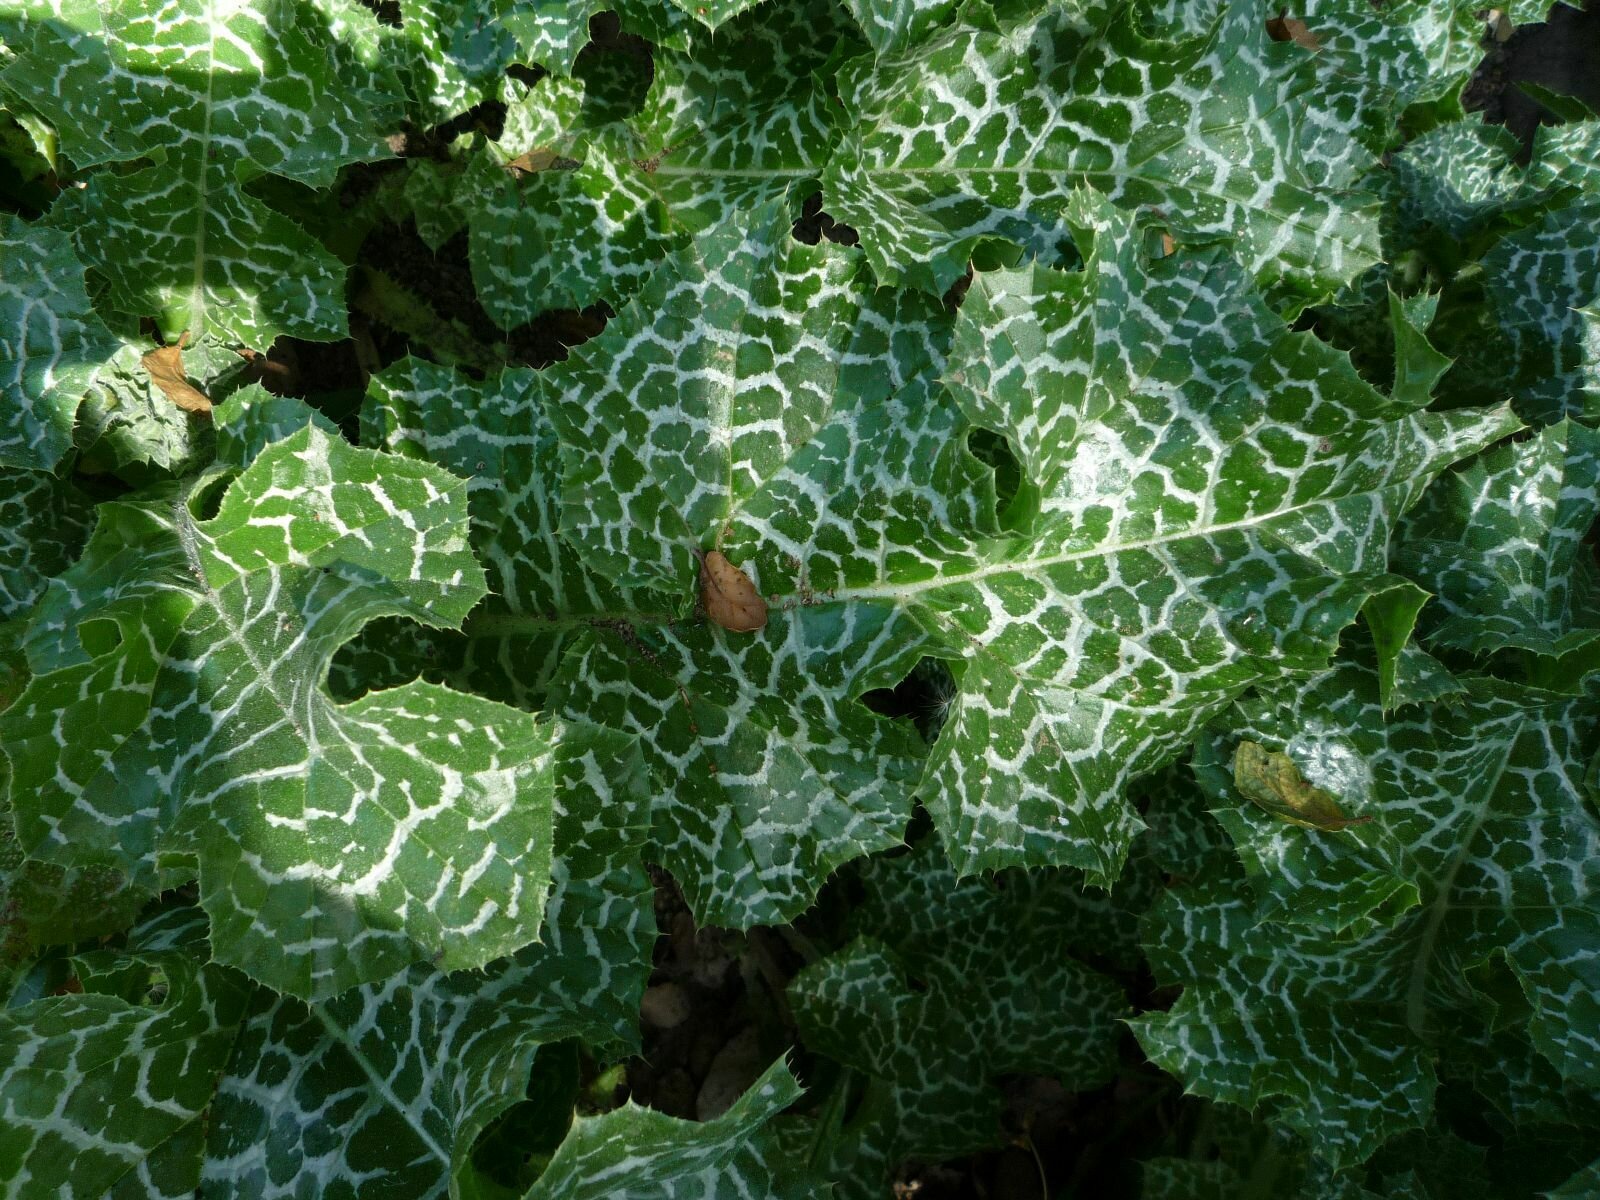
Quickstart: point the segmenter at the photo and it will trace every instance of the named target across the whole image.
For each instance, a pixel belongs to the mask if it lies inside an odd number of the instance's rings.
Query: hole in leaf
[[[822,207],[822,194],[815,191],[804,200],[800,217],[795,220],[792,227],[792,237],[806,244],[815,245],[825,239],[840,245],[853,246],[859,244],[859,234],[854,228],[834,220]]]
[[[589,21],[590,40],[581,50],[574,64],[573,78],[584,85],[581,119],[583,126],[593,128],[631,116],[643,106],[654,78],[654,65],[650,44],[635,34],[624,32],[617,14],[609,11],[597,14]]]
[[[1003,514],[1011,508],[1023,486],[1024,476],[1021,463],[1008,438],[990,430],[975,427],[968,435],[968,450],[981,462],[994,471],[998,510]]]
[[[973,269],[969,266],[968,270],[951,284],[942,298],[942,302],[947,311],[954,312],[959,309],[971,285],[974,275]]]
[[[149,1007],[158,1008],[164,1006],[170,993],[170,983],[163,969],[152,967],[148,973],[139,1002]]]
[[[892,688],[881,688],[868,691],[861,696],[860,701],[875,712],[892,719],[910,719],[924,739],[931,743],[936,739],[945,721],[957,691],[956,682],[947,663],[941,659],[923,656],[901,681]]]
[[[403,19],[401,6],[398,0],[361,0],[362,5],[370,11],[378,20],[381,24],[398,29],[403,27]]]
[[[93,659],[114,651],[121,644],[123,637],[121,628],[114,620],[107,618],[93,618],[80,623],[78,627],[78,637],[83,648]]]

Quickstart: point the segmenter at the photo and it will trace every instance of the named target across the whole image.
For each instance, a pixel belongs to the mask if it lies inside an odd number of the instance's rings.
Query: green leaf
[[[1486,9],[1470,0],[1397,0],[1380,8],[1359,0],[1304,0],[1289,9],[1246,9],[1251,13],[1300,19],[1316,42],[1317,68],[1330,79],[1319,101],[1326,106],[1345,99],[1393,118],[1408,104],[1437,99],[1459,90],[1485,58]],[[1151,6],[1153,22],[1194,33],[1203,33],[1215,19],[1211,10],[1176,0],[1160,0]],[[1501,8],[1517,24],[1541,22],[1550,6],[1542,0],[1511,0]]]
[[[1600,1188],[1600,1158],[1577,1172],[1558,1187],[1544,1194],[1551,1200],[1582,1200],[1583,1197],[1593,1195],[1596,1190]]]
[[[88,498],[70,481],[46,472],[0,467],[0,622],[25,614],[44,591],[49,578],[67,569],[83,546],[93,519]]]
[[[825,425],[838,398],[843,360],[858,328],[870,320],[871,282],[857,256],[835,248],[805,246],[789,237],[789,224],[776,204],[768,204],[743,223],[720,226],[677,254],[652,278],[631,308],[549,373],[549,414],[563,445],[563,534],[580,549],[589,565],[623,584],[678,592],[694,573],[694,548],[711,548],[731,521]]]
[[[1600,203],[1591,201],[1551,211],[1540,222],[1507,236],[1483,257],[1481,278],[1463,296],[1456,319],[1438,345],[1458,360],[1443,386],[1463,398],[1510,396],[1520,416],[1534,424],[1553,424],[1566,416],[1593,425],[1600,419],[1600,327],[1590,314],[1600,297],[1600,245],[1589,234],[1600,220]]]
[[[504,134],[471,161],[456,199],[470,225],[469,249],[475,286],[486,310],[503,327],[512,329],[548,309],[579,308],[604,300],[617,305],[640,286],[667,251],[666,217],[643,173],[602,139],[578,140],[569,133],[583,99],[582,89],[572,82],[549,77],[530,89],[510,79],[506,84],[507,116]]]
[[[473,1142],[492,1118],[522,1097],[539,1048],[523,1021],[507,1015],[497,1003],[504,989],[469,978],[455,984],[444,976],[417,968],[380,987],[357,988],[334,1000],[312,1006],[263,992],[242,1031],[213,1107],[205,1179],[209,1189],[252,1195],[270,1195],[285,1187],[362,1197],[381,1194],[373,1173],[381,1169],[382,1187],[414,1196],[441,1196],[458,1190]]]
[[[646,182],[656,191],[676,224],[695,233],[731,223],[818,177],[836,138],[823,78],[831,57],[852,44],[853,32],[838,5],[825,0],[788,0],[765,6],[719,30],[715,36],[696,40],[693,53],[658,52],[654,64],[654,81],[641,111],[627,122],[632,134],[622,149],[644,169]]]
[[[1381,698],[1385,713],[1408,704],[1429,703],[1459,693],[1462,686],[1439,661],[1411,641],[1418,615],[1431,596],[1415,584],[1402,581],[1389,589],[1373,593],[1362,606],[1361,614],[1372,637],[1376,654]]]
[[[713,30],[737,15],[757,4],[760,0],[670,0],[681,10],[694,16],[700,23]]]
[[[1397,542],[1393,566],[1439,597],[1422,624],[1429,644],[1484,654],[1513,647],[1556,658],[1588,645],[1600,636],[1600,567],[1584,542],[1600,511],[1600,433],[1565,421],[1539,431],[1530,439],[1498,447],[1440,478],[1406,519]]]
[[[569,651],[552,686],[551,708],[571,718],[594,721],[637,735],[656,780],[653,859],[673,873],[699,922],[737,928],[790,921],[812,903],[823,882],[845,862],[901,841],[924,748],[911,730],[878,717],[849,697],[862,687],[836,665],[854,647],[883,635],[865,623],[878,613],[844,623],[833,613],[802,609],[777,616],[757,635],[729,634],[711,626],[631,628],[592,633]]]
[[[79,168],[144,159],[150,164],[132,172],[94,172],[87,190],[52,212],[54,222],[72,227],[79,255],[106,280],[105,303],[132,316],[154,315],[170,342],[187,328],[197,343],[208,337],[264,348],[279,333],[324,340],[344,336],[343,266],[289,220],[242,190],[240,181],[271,172],[315,186],[326,186],[345,163],[386,156],[383,128],[395,115],[379,78],[338,35],[373,18],[340,6],[336,22],[307,0],[260,8],[222,6],[211,0],[185,0],[156,17],[135,0],[68,8],[27,0],[7,17],[7,40],[19,53],[0,73],[0,88],[24,99],[63,132],[63,147]]]
[[[7,264],[0,290],[0,396],[6,409],[0,421],[0,466],[51,470],[71,446],[74,415],[82,396],[119,343],[92,311],[84,283],[83,268],[67,235],[54,227],[27,224],[12,215],[0,216],[0,254]]]
[[[498,17],[484,17],[484,25],[500,24],[514,36],[521,51],[519,59],[538,63],[558,75],[573,75],[580,54],[589,43],[591,18],[609,9],[616,12],[625,31],[639,35],[660,47],[686,51],[696,26],[690,15],[680,8],[645,0],[517,0],[513,3],[489,1]]]
[[[1381,575],[1388,534],[1425,479],[1514,426],[1503,410],[1441,416],[1398,407],[1358,378],[1347,359],[1273,317],[1233,261],[1216,248],[1144,264],[1131,220],[1086,197],[1072,212],[1089,262],[1079,276],[1007,275],[985,289],[945,373],[970,413],[1009,439],[1039,487],[1030,536],[992,542],[972,562],[924,579],[862,590],[901,605],[957,666],[963,687],[931,758],[923,797],[962,872],[1021,863],[1075,865],[1102,879],[1113,879],[1140,824],[1122,796],[1128,781],[1171,760],[1211,712],[1272,671],[1320,666],[1368,593],[1390,585]],[[1012,317],[987,294],[1033,295],[1047,298]],[[994,372],[1026,360],[1026,387]]]
[[[557,535],[560,466],[555,434],[546,414],[539,375],[525,369],[507,369],[489,384],[480,384],[451,368],[406,358],[372,379],[362,415],[363,441],[397,453],[422,458],[469,479],[473,546],[486,568],[489,596],[463,637],[439,635],[410,626],[401,637],[382,622],[341,653],[340,661],[359,684],[350,693],[408,682],[426,669],[429,675],[530,710],[544,707],[547,686],[569,647],[593,625],[621,619],[667,620],[670,615],[657,599],[618,588],[586,566],[579,552]],[[403,663],[394,657],[413,644],[420,653]]]
[[[1087,15],[1056,8],[1000,31],[959,22],[907,54],[850,62],[839,74],[840,93],[854,126],[830,161],[822,186],[828,211],[858,229],[880,281],[943,292],[964,269],[975,244],[984,237],[1008,238],[1048,263],[1058,256],[1067,238],[1063,220],[1071,196],[1083,183],[1102,189],[1124,207],[1152,211],[1182,239],[1235,238],[1250,272],[1295,308],[1328,292],[1378,259],[1376,227],[1362,200],[1343,194],[1371,158],[1351,141],[1352,126],[1327,113],[1308,123],[1306,96],[1318,81],[1299,48],[1270,44],[1261,19],[1246,6],[1236,6],[1203,36],[1172,42],[1146,39],[1131,14],[1119,6]]]
[[[831,1147],[829,1170],[847,1196],[881,1196],[900,1161],[910,1156],[929,1163],[989,1148],[997,1141],[1003,1098],[994,1078],[1007,1073],[1050,1074],[1070,1090],[1086,1090],[1104,1082],[1116,1069],[1120,1019],[1128,1005],[1119,985],[1073,956],[1102,950],[1100,916],[1092,899],[1083,895],[1081,877],[1072,872],[1006,872],[991,881],[957,879],[936,839],[928,836],[911,854],[868,860],[859,872],[865,895],[849,920],[855,939],[836,953],[803,969],[787,992],[806,1047],[868,1076],[868,1100]]]
[[[827,1194],[825,1186],[774,1137],[772,1120],[803,1093],[782,1060],[774,1063],[724,1115],[696,1124],[629,1104],[597,1117],[579,1118],[526,1200],[670,1200],[699,1196],[763,1196],[778,1200],[802,1200]]]
[[[1392,291],[1388,291],[1389,325],[1394,339],[1394,378],[1389,392],[1396,402],[1418,408],[1430,403],[1436,386],[1450,368],[1451,360],[1434,347],[1425,332],[1437,311],[1438,297],[1432,294],[1419,294],[1403,298]]]
[[[308,425],[314,425],[330,436],[338,436],[337,428],[330,419],[298,398],[268,394],[258,383],[240,389],[216,406],[212,414],[217,433],[217,462],[241,471],[272,443],[285,439]]]
[[[262,453],[222,496],[214,518],[196,520],[197,497],[171,491],[105,506],[84,558],[46,593],[26,644],[33,681],[0,722],[14,757],[13,798],[20,840],[30,853],[67,865],[118,864],[146,888],[196,862],[217,958],[296,996],[325,996],[431,955],[448,968],[479,965],[536,938],[548,879],[550,803],[557,786],[582,787],[592,736],[540,725],[509,708],[419,683],[338,706],[318,686],[334,649],[374,616],[403,613],[432,624],[456,624],[483,593],[482,575],[466,545],[465,484],[433,467],[350,448],[311,425]]]
[[[845,0],[846,5],[875,52],[880,55],[899,53],[911,48],[939,30],[958,6],[958,0]]]
[[[6,1097],[7,1120],[0,1134],[0,1188],[9,1198],[45,1194],[154,1196],[192,1194],[198,1184],[199,1144],[206,1112],[243,1017],[248,989],[233,971],[200,962],[190,948],[125,952],[96,951],[72,959],[74,990],[0,1012],[0,1094]]]
[[[126,874],[111,867],[66,868],[26,858],[15,839],[10,802],[0,798],[0,993],[8,992],[13,968],[20,969],[43,947],[68,944],[126,930],[148,897],[141,890],[129,887]],[[12,659],[20,657],[11,643],[20,632],[18,621],[0,625],[0,707],[12,703],[26,675]],[[7,760],[0,759],[0,786],[9,781],[10,769]]]
[[[589,40],[589,25],[592,17],[607,7],[606,0],[522,0],[514,5],[494,5],[498,9],[504,9],[502,16],[505,26],[516,38],[525,57],[544,66],[559,75],[570,75],[580,52]]]
[[[411,361],[376,379],[364,420],[369,439],[476,476],[472,489],[474,543],[489,570],[492,598],[468,625],[465,638],[445,641],[435,671],[447,679],[526,707],[543,704],[574,719],[600,723],[638,735],[657,785],[654,858],[674,873],[702,922],[741,927],[789,919],[810,903],[828,874],[857,855],[894,845],[903,831],[922,748],[912,732],[876,717],[850,699],[862,686],[834,664],[856,637],[871,637],[869,627],[802,606],[777,614],[760,635],[729,635],[703,624],[677,624],[668,597],[616,586],[593,569],[592,560],[556,533],[557,448],[535,373],[509,370],[487,389],[445,369]],[[351,664],[366,677],[402,682],[423,664],[377,666],[370,640]]]
[[[494,99],[506,67],[522,59],[518,42],[501,10],[514,7],[494,0],[431,0],[427,3],[406,3],[396,27],[383,26],[371,36],[372,53],[401,78],[411,102],[409,108],[412,123],[421,128],[443,124],[482,101]],[[576,28],[587,39],[587,14]],[[517,10],[531,6],[518,3]]]
[[[578,805],[583,794],[564,791],[557,799],[554,880],[541,941],[479,973],[444,975],[424,966],[313,1005],[263,996],[246,1024],[213,1108],[208,1180],[219,1188],[265,1193],[284,1186],[363,1197],[390,1193],[400,1185],[417,1197],[470,1191],[469,1151],[493,1118],[522,1099],[545,1046],[576,1036],[597,1047],[637,1049],[637,1015],[655,935],[651,890],[639,859],[647,826],[641,804]],[[618,734],[596,741],[590,772],[613,781],[620,798],[630,785],[643,790],[638,749]],[[338,1114],[337,1151],[328,1148],[330,1114]],[[372,1161],[388,1162],[394,1169],[374,1176]]]
[[[153,381],[142,363],[142,353],[155,347],[124,343],[100,371],[80,407],[75,439],[83,455],[83,470],[90,472],[114,471],[131,477],[133,482],[150,482],[193,473],[208,464],[215,451],[212,427],[201,416],[180,410]]]
[[[1153,913],[1147,941],[1157,976],[1186,987],[1171,1012],[1138,1018],[1134,1028],[1151,1057],[1203,1095],[1266,1110],[1311,1141],[1315,1152],[1337,1166],[1362,1161],[1386,1138],[1425,1123],[1435,1083],[1428,1041],[1439,1035],[1482,1026],[1492,1012],[1485,973],[1505,962],[1511,989],[1493,994],[1505,1021],[1515,1021],[1562,1076],[1591,1089],[1600,1075],[1593,1044],[1600,916],[1595,900],[1600,826],[1587,806],[1581,782],[1598,717],[1588,703],[1474,678],[1459,703],[1383,720],[1374,673],[1347,663],[1304,683],[1280,684],[1239,705],[1198,751],[1197,769],[1239,851],[1246,875],[1230,879],[1224,870],[1168,896]],[[1239,737],[1282,748],[1312,781],[1373,822],[1335,835],[1284,825],[1231,794],[1224,764]]]

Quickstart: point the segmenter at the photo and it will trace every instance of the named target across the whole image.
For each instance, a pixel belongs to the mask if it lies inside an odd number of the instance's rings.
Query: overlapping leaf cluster
[[[1313,0],[1301,5],[941,0],[401,1],[0,1],[0,157],[11,198],[0,228],[0,728],[7,786],[0,841],[0,1181],[7,1195],[881,1196],[901,1162],[981,1151],[1002,1136],[1001,1078],[1043,1073],[1074,1092],[1103,1088],[1137,1047],[1216,1110],[1209,1143],[1172,1144],[1145,1163],[1146,1195],[1227,1195],[1247,1175],[1302,1195],[1424,1194],[1461,1180],[1583,1190],[1583,1129],[1600,1113],[1600,844],[1593,789],[1600,738],[1600,574],[1590,537],[1600,503],[1599,121],[1572,100],[1519,164],[1517,145],[1460,109],[1484,29],[1472,5]],[[693,1125],[633,1107],[577,1116],[572,1062],[634,1052],[654,930],[646,862],[670,871],[698,922],[743,930],[831,911],[783,1006],[811,1092],[778,1062],[724,1115]],[[1241,740],[1281,754],[1360,822],[1335,833],[1283,822],[1244,798],[1229,773]],[[359,402],[307,381],[308,404],[256,383],[269,348],[354,337],[378,366]],[[732,633],[697,611],[698,554],[718,548],[768,597],[764,628]],[[471,299],[455,307],[376,262],[374,245],[399,236],[465,263]],[[495,1173],[479,1149],[509,1113],[555,1147],[536,1182]],[[600,332],[538,369],[516,359],[527,329],[577,308]],[[177,346],[209,412],[180,412],[142,362],[157,341]],[[412,338],[407,355],[372,341],[374,322]],[[914,721],[885,714],[890,692],[919,696]]]

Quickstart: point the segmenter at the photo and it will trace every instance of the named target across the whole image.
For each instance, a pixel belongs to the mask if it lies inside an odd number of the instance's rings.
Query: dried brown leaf
[[[1296,825],[1332,832],[1372,821],[1372,816],[1348,817],[1333,795],[1309,782],[1289,755],[1271,751],[1255,742],[1241,741],[1237,747],[1234,762],[1234,783],[1241,794],[1269,813]]]
[[[719,550],[699,553],[701,567],[699,597],[701,606],[710,619],[725,629],[735,632],[751,632],[763,628],[767,621],[768,606],[748,576]]]
[[[1306,49],[1314,51],[1319,50],[1322,44],[1304,21],[1293,17],[1281,16],[1268,19],[1266,24],[1269,35],[1275,41],[1292,41]]]
[[[182,351],[187,341],[189,331],[185,331],[175,345],[160,347],[144,354],[140,360],[152,380],[162,392],[182,410],[192,413],[209,413],[212,408],[212,401],[189,382],[183,366]]]
[[[506,163],[506,169],[516,176],[535,173],[550,168],[557,160],[559,156],[553,150],[542,148],[524,153]]]

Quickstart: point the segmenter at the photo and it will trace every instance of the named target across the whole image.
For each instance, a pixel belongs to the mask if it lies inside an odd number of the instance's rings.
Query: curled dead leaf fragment
[[[1269,36],[1275,41],[1292,41],[1299,46],[1312,51],[1320,50],[1321,45],[1319,40],[1306,23],[1298,18],[1281,15],[1279,17],[1267,19],[1266,25]]]
[[[210,413],[213,404],[206,395],[189,383],[183,366],[182,351],[187,341],[189,331],[184,331],[175,345],[161,347],[143,354],[141,362],[151,379],[167,397],[182,410],[193,413]]]
[[[732,632],[751,632],[763,628],[767,621],[768,606],[744,571],[735,565],[720,551],[697,552],[700,564],[699,601],[707,616],[718,625]]]
[[[1372,816],[1348,817],[1334,796],[1310,783],[1287,754],[1269,750],[1255,742],[1241,741],[1236,750],[1234,761],[1234,782],[1241,794],[1261,808],[1283,820],[1300,826],[1332,832],[1372,821]]]
[[[1497,43],[1503,43],[1510,39],[1515,30],[1515,25],[1507,13],[1499,9],[1490,9],[1486,15],[1485,19],[1490,34]]]
[[[548,169],[557,162],[558,156],[553,150],[542,148],[524,153],[505,163],[505,169],[514,176],[519,177]]]

